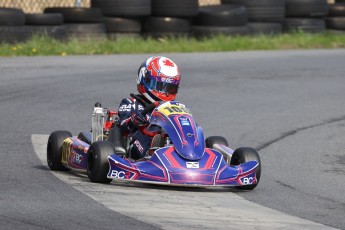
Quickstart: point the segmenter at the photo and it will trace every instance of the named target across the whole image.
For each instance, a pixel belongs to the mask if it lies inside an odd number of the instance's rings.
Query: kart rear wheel
[[[110,183],[112,179],[108,179],[107,176],[109,170],[109,166],[108,159],[107,157],[115,152],[113,145],[110,142],[106,141],[98,141],[93,143],[92,143],[87,153],[88,158],[87,167],[87,174],[89,178],[92,182],[99,183]]]
[[[73,137],[71,133],[67,131],[55,131],[49,136],[47,146],[47,162],[50,169],[56,171],[62,171],[67,170],[65,166],[61,163],[62,155],[62,146],[65,139],[69,137]]]
[[[223,145],[228,146],[227,140],[224,137],[220,136],[211,136],[209,137],[205,140],[206,144],[207,149],[208,148],[212,148],[213,149],[214,144],[219,144]]]
[[[239,165],[245,163],[249,161],[255,161],[259,162],[259,165],[257,166],[256,173],[257,184],[248,185],[240,186],[235,187],[242,190],[253,190],[258,184],[260,179],[261,173],[261,163],[259,155],[255,149],[247,147],[242,147],[237,149],[236,149],[233,154],[231,160],[230,165],[234,165],[232,166]]]

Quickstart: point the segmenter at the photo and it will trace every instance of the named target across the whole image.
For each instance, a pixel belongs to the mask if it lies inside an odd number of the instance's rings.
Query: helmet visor
[[[156,79],[152,78],[151,79],[147,78],[146,78],[145,82],[150,89],[153,90],[163,93],[170,94],[174,95],[177,94],[178,90],[178,84],[176,84],[164,82],[157,81]]]

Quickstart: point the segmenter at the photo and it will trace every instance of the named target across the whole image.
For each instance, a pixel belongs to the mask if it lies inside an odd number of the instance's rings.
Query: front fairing
[[[164,129],[169,136],[177,153],[182,157],[189,160],[199,160],[203,156],[205,151],[204,136],[201,127],[197,126],[192,115],[185,105],[178,102],[173,101],[171,102],[166,102],[157,107],[152,113],[150,120],[150,125],[155,125],[159,126]]]

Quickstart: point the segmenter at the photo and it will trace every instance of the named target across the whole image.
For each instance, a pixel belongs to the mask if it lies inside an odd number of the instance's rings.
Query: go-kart
[[[210,136],[205,141],[202,128],[197,124],[188,108],[180,102],[172,101],[163,103],[153,103],[147,106],[141,114],[149,116],[149,127],[140,127],[140,132],[152,137],[152,145],[145,158],[136,161],[130,158],[129,147],[131,138],[121,136],[117,112],[102,108],[100,104],[96,103],[92,116],[92,127],[91,132],[82,132],[77,136],[73,136],[67,131],[55,131],[49,137],[47,147],[47,163],[51,170],[66,170],[70,169],[86,173],[92,182],[103,183],[108,183],[113,180],[124,180],[136,182],[181,186],[233,186],[245,190],[253,190],[260,181],[261,167],[260,158],[257,152],[253,148],[243,147],[234,150],[229,147],[225,138],[220,136]]]

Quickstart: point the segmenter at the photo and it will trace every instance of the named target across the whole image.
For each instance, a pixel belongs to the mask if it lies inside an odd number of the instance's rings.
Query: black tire
[[[46,8],[43,13],[60,13],[63,15],[65,24],[66,23],[101,23],[103,19],[103,15],[101,10],[96,8],[80,8],[60,7],[55,7],[51,8]]]
[[[66,170],[65,166],[61,163],[62,157],[62,146],[65,139],[69,137],[73,137],[71,133],[67,131],[55,131],[49,136],[47,146],[47,163],[50,169],[56,171],[64,171]]]
[[[224,137],[220,136],[211,136],[207,138],[206,137],[205,143],[207,148],[211,148],[213,149],[214,144],[219,144],[223,145],[228,146],[228,142],[227,141]]]
[[[249,161],[255,161],[259,162],[259,166],[258,164],[256,171],[257,184],[240,186],[237,186],[238,189],[245,190],[253,190],[258,184],[260,180],[261,174],[261,161],[259,155],[255,149],[247,147],[243,147],[236,149],[233,154],[231,159],[230,164],[231,165],[235,166],[238,165],[245,163]]]
[[[246,2],[246,6],[248,9],[248,20],[251,22],[283,22],[285,18],[285,0],[256,0],[258,1],[247,0]]]
[[[26,25],[62,25],[64,22],[63,15],[59,13],[51,13],[49,14],[26,14]]]
[[[323,17],[327,16],[329,8],[328,5],[327,0],[286,0],[286,16],[289,17]]]
[[[31,27],[25,26],[0,26],[0,43],[9,43],[11,44],[20,42],[24,42],[31,38],[33,34],[33,30]]]
[[[222,0],[222,4],[242,4],[247,8],[248,16],[248,21],[253,22],[283,22],[283,21],[285,17],[285,0],[230,0]]]
[[[233,36],[244,35],[248,35],[248,27],[246,26],[223,27],[219,27],[201,26],[192,26],[191,32],[194,36],[199,38],[216,36],[219,35]]]
[[[33,35],[41,35],[50,37],[57,40],[64,40],[66,36],[66,29],[64,25],[60,25],[56,26],[26,26],[26,27],[31,29]]]
[[[24,12],[20,9],[8,8],[0,8],[0,26],[21,26],[25,25],[25,16]]]
[[[160,148],[160,147],[164,147],[165,143],[163,136],[160,134],[156,134],[152,139],[151,143],[151,147]]]
[[[75,38],[80,40],[95,39],[106,39],[106,29],[104,24],[102,23],[92,23],[88,24],[88,23],[79,24],[75,24],[69,23],[71,24],[65,24],[66,32],[66,36],[69,38]]]
[[[345,35],[345,30],[335,30],[329,29],[328,28],[327,33],[339,35]]]
[[[111,17],[105,17],[104,20],[105,25],[108,33],[140,33],[142,29],[142,27],[141,20],[137,18],[129,18]]]
[[[331,18],[326,18],[326,25],[328,29],[339,30],[345,30],[345,17],[333,17]]]
[[[302,32],[313,33],[320,33],[325,31],[326,26],[325,21],[324,19],[306,18],[287,18],[284,23],[283,25],[283,29],[285,32],[304,31]]]
[[[138,39],[142,38],[142,34],[140,33],[108,33],[106,34],[107,38],[108,39],[112,40],[127,39]]]
[[[333,4],[330,4],[329,7],[329,12],[328,16],[331,17],[345,17],[345,3],[337,3]]]
[[[198,11],[198,0],[172,0],[174,1],[168,0],[152,0],[152,15],[154,16],[171,17],[193,17],[197,15]]]
[[[103,34],[106,32],[105,25],[102,23],[78,24],[77,22],[76,24],[72,23],[74,24],[67,24],[65,25],[67,33],[74,34]]]
[[[191,24],[189,20],[180,18],[160,17],[150,17],[144,22],[143,27],[143,31],[146,35],[154,37],[175,36],[186,36],[190,33]]]
[[[110,183],[112,179],[108,179],[107,176],[109,169],[109,163],[107,157],[114,153],[114,149],[113,145],[109,142],[107,141],[97,141],[99,142],[94,142],[91,144],[87,153],[88,160],[87,167],[87,174],[89,178],[92,182],[99,183]]]
[[[249,34],[252,35],[274,35],[281,34],[283,29],[282,29],[283,27],[281,23],[248,23],[247,25],[249,30]]]
[[[194,25],[211,26],[242,26],[246,25],[247,21],[247,11],[245,7],[240,5],[220,5],[216,6],[210,6],[200,7],[198,15],[194,19]]]
[[[150,16],[151,14],[151,0],[91,0],[91,6],[93,7],[100,8],[105,16],[125,17],[138,16]]]
[[[65,26],[61,25],[59,26],[14,26],[16,27],[10,26],[0,26],[0,44],[1,42],[8,43],[13,43],[24,42],[32,38],[33,35],[41,35],[48,36],[57,40],[61,40],[65,39],[66,35],[66,31]]]
[[[221,4],[240,4],[245,5],[246,4],[246,0],[221,0]]]

